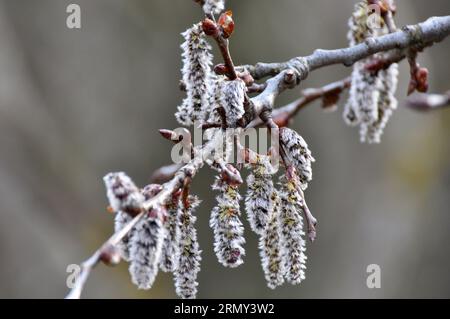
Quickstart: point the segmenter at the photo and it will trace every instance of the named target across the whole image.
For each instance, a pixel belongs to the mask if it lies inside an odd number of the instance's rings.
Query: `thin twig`
[[[399,31],[386,35],[375,38],[371,38],[360,44],[352,47],[332,50],[317,49],[311,56],[304,57],[308,62],[308,72],[327,66],[337,64],[342,64],[346,66],[351,66],[356,62],[379,52],[384,52],[396,49],[405,49],[410,47],[419,45],[430,46],[434,43],[441,41],[450,34],[450,16],[443,16],[439,17],[433,17],[419,24],[404,27]],[[237,71],[248,70],[253,77],[258,80],[268,76],[272,76],[278,74],[285,69],[295,68],[297,61],[302,57],[296,57],[286,62],[276,63],[258,63],[255,65],[247,65],[236,67]]]
[[[450,34],[450,16],[443,17],[434,17],[430,18],[424,22],[412,26],[408,26],[397,32],[375,38],[369,38],[365,42],[355,46],[346,48],[331,50],[317,49],[311,56],[293,58],[287,62],[279,63],[259,63],[254,66],[245,66],[240,68],[249,71],[252,76],[256,79],[278,72],[276,76],[268,80],[266,89],[259,95],[251,99],[257,116],[264,110],[273,108],[276,97],[288,88],[292,88],[308,77],[308,74],[313,71],[324,67],[336,64],[342,64],[349,67],[358,61],[380,52],[384,52],[396,49],[404,49],[420,45],[423,47],[432,45],[433,43],[441,41]],[[292,70],[296,71],[296,81],[288,82],[286,80],[290,78],[288,72],[292,72]]]
[[[299,111],[311,103],[325,96],[330,93],[339,94],[346,90],[346,89],[350,88],[351,80],[350,78],[345,78],[345,79],[331,83],[321,88],[314,88],[306,89],[302,91],[302,97],[287,105],[283,107],[276,109],[272,112],[272,117],[275,123],[280,127],[284,127],[288,125],[291,119],[295,117]],[[250,127],[259,127],[265,123],[259,118],[257,118],[247,126]]]
[[[69,293],[66,297],[66,299],[79,299],[83,290],[85,284],[91,272],[100,261],[103,252],[107,250],[109,247],[117,245],[129,232],[141,219],[145,214],[145,212],[142,212],[136,216],[127,224],[119,231],[115,233],[89,258],[81,264],[81,271],[77,277],[73,287]]]

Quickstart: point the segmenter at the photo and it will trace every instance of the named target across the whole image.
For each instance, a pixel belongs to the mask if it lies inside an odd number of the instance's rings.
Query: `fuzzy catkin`
[[[308,147],[308,145],[302,137],[298,133],[291,129],[287,128],[280,128],[280,139],[283,150],[289,161],[295,168],[298,174],[301,184],[302,189],[304,190],[308,187],[308,183],[312,180],[312,163],[316,161],[312,156],[312,154]]]
[[[165,231],[162,224],[162,221],[158,218],[147,217],[139,222],[135,227],[135,230],[132,234],[129,241],[130,265],[129,270],[133,283],[138,286],[139,289],[150,289],[153,284],[158,272],[158,266],[160,261],[163,241],[164,241]]]
[[[129,213],[130,215],[135,214],[140,212],[142,203],[144,202],[144,196],[140,190],[126,174],[122,172],[116,173],[109,173],[103,178],[107,192],[107,196],[111,207],[115,212],[122,211]]]
[[[182,55],[183,61],[182,78],[186,88],[187,95],[178,109],[175,115],[178,122],[183,125],[188,126],[192,125],[196,121],[203,121],[206,117],[210,107],[210,89],[212,74],[211,70],[212,60],[211,47],[208,42],[200,24],[195,24],[182,34],[186,41],[181,45],[183,51]]]
[[[305,279],[306,260],[307,258],[305,254],[306,248],[305,234],[303,230],[303,224],[302,209],[304,200],[298,192],[296,188],[296,183],[292,180],[287,180],[284,176],[280,180],[280,189],[281,209],[280,213],[281,235],[281,240],[283,248],[283,258],[285,273],[285,277],[288,282],[292,284],[298,284]]]
[[[218,261],[223,265],[227,267],[236,267],[242,264],[245,253],[243,246],[245,243],[245,239],[243,235],[244,229],[242,223],[239,218],[240,216],[240,207],[239,202],[241,198],[236,186],[229,185],[218,177],[212,188],[220,193],[216,196],[217,204],[212,211],[210,221],[210,226],[213,230],[214,234],[214,248]]]
[[[378,54],[372,57],[362,60],[355,63],[352,73],[351,86],[349,94],[349,99],[344,109],[343,116],[346,123],[351,126],[360,125],[360,139],[362,143],[379,143],[384,129],[387,123],[397,106],[397,101],[395,97],[395,92],[397,87],[398,69],[398,64],[392,64],[388,69],[375,72],[368,71],[366,65],[377,58],[383,58],[385,54]],[[388,29],[381,19],[379,28],[370,28],[370,24],[368,24],[369,9],[367,1],[362,1],[356,5],[352,16],[349,21],[349,29],[348,38],[351,47],[361,43],[370,37],[375,37],[384,35],[388,33]]]
[[[225,0],[205,0],[205,2],[203,6],[203,11],[204,9],[205,14],[218,14],[222,12],[224,10],[225,6]]]
[[[284,283],[284,267],[282,251],[280,219],[279,217],[280,211],[280,198],[278,192],[275,190],[272,194],[271,200],[273,204],[270,212],[268,224],[265,230],[260,237],[259,243],[261,262],[267,284],[269,288],[274,289]]]
[[[107,195],[111,208],[116,212],[114,226],[115,232],[119,231],[132,220],[132,215],[140,212],[141,206],[145,199],[140,190],[126,174],[122,172],[110,173],[104,177],[104,181],[107,191]],[[122,258],[127,261],[129,260],[129,239],[134,231],[134,228],[116,245],[119,250]]]
[[[356,62],[353,68],[352,75],[349,100],[344,109],[344,119],[346,123],[353,126],[357,125],[361,122],[365,123],[369,123],[377,120],[377,102],[380,94],[377,90],[380,86],[380,81],[378,77],[366,71],[365,66],[371,58]],[[369,14],[367,0],[356,4],[352,15],[348,23],[349,31],[347,36],[351,47],[360,44],[369,37],[373,36],[373,31],[369,26],[367,18]]]
[[[366,124],[372,123],[378,119],[378,103],[380,95],[381,78],[369,72],[364,68],[369,59],[364,61],[355,63],[352,74],[350,93],[350,98],[344,110],[344,118],[349,125]],[[349,115],[349,111],[356,115],[354,120],[353,115]]]
[[[221,103],[222,87],[226,77],[218,75],[213,74],[211,79],[210,92],[209,97],[210,111],[207,116],[207,123],[222,123],[221,117],[219,113],[219,108],[221,107]],[[210,141],[217,132],[221,131],[221,128],[210,128],[204,132],[204,137],[206,141]]]
[[[180,256],[180,246],[179,242],[180,236],[180,232],[179,213],[181,212],[179,206],[181,204],[179,198],[172,203],[168,206],[167,219],[165,223],[165,226],[167,234],[164,240],[162,250],[162,255],[160,263],[160,267],[162,271],[167,272],[174,272],[178,268],[178,264]]]
[[[361,126],[360,132],[361,142],[366,142],[370,144],[376,143],[380,143],[383,132],[389,120],[397,108],[398,102],[395,96],[398,82],[398,64],[393,64],[386,70],[379,70],[379,76],[381,80],[381,85],[379,90],[380,94],[377,110],[378,114],[377,120],[369,125]]]
[[[245,113],[244,106],[246,87],[246,85],[244,81],[240,79],[236,79],[236,80],[224,82],[222,86],[221,105],[224,108],[228,127],[234,128],[238,126],[238,121],[242,118]]]
[[[128,244],[130,265],[129,270],[133,283],[137,285],[139,289],[151,289],[158,272],[161,256],[163,242],[167,234],[166,230],[163,225],[163,221],[166,216],[166,210],[163,208],[156,207],[150,210],[146,214],[135,226],[132,233],[130,235]],[[145,200],[148,200],[155,196],[161,190],[160,185],[154,184],[149,184],[141,190]]]
[[[198,284],[197,279],[198,272],[200,271],[201,253],[197,237],[197,232],[194,226],[197,218],[192,214],[201,202],[194,196],[189,197],[190,206],[186,208],[181,206],[178,214],[180,227],[180,230],[178,242],[180,246],[179,251],[180,252],[179,257],[178,266],[174,273],[175,286],[177,295],[184,299],[193,299],[196,297]]]
[[[268,159],[258,156],[256,163],[247,165],[251,170],[251,171],[247,178],[247,192],[245,200],[245,205],[247,217],[252,231],[260,235],[265,229],[267,225],[269,217],[269,213],[271,208],[271,196],[274,190],[273,180],[272,182],[273,175],[271,171],[271,165]]]

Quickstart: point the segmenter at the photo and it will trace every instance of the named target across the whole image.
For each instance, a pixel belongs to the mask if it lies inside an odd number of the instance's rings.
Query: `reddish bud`
[[[221,26],[223,33],[224,38],[229,38],[232,34],[234,31],[234,22],[232,18],[232,11],[230,10],[224,13],[219,17],[218,24]]]
[[[202,24],[202,28],[205,34],[209,36],[217,37],[219,33],[219,29],[215,22],[210,19],[206,18],[208,19],[203,20]]]
[[[241,176],[238,170],[230,164],[226,164],[226,168],[222,171],[222,179],[230,185],[235,186],[237,186],[243,183],[242,177]]]
[[[327,111],[332,111],[336,110],[337,106],[337,104],[340,98],[340,94],[336,92],[331,92],[331,93],[324,95],[322,99],[322,108]]]
[[[427,68],[418,67],[414,73],[412,74],[410,82],[408,88],[408,95],[410,95],[415,91],[417,91],[423,93],[427,92],[429,87],[428,78],[428,76],[429,72]]]
[[[100,256],[100,260],[105,264],[109,266],[114,266],[120,263],[121,259],[120,253],[117,247],[113,245],[109,245],[103,248]]]
[[[224,64],[217,64],[214,68],[214,72],[219,75],[227,75],[229,72],[228,67]]]
[[[159,132],[165,139],[176,142],[176,143],[180,142],[183,138],[183,136],[178,134],[171,130],[164,129],[160,129]]]
[[[170,130],[164,129],[160,129],[159,132],[165,139],[171,140],[174,132]]]
[[[429,87],[428,78],[429,72],[427,68],[419,68],[416,73],[417,88],[416,86],[417,91],[423,93],[427,92]]]

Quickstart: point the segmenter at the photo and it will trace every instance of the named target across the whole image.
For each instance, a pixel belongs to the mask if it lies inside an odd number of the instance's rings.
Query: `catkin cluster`
[[[285,283],[298,284],[305,279],[306,259],[306,244],[303,217],[307,208],[303,192],[307,187],[312,178],[311,164],[315,161],[304,139],[293,130],[285,128],[280,131],[280,141],[288,167],[286,174],[282,174],[278,183],[274,186],[275,171],[268,156],[258,154],[255,160],[245,166],[250,172],[247,178],[247,190],[245,198],[245,210],[251,229],[258,235],[262,269],[268,286],[273,289]],[[240,219],[240,203],[241,197],[238,191],[238,186],[228,182],[221,174],[216,179],[213,185],[213,190],[217,191],[216,204],[211,213],[210,224],[214,234],[214,248],[218,261],[226,267],[236,267],[244,263],[245,251],[243,246],[245,242],[243,225]]]
[[[226,76],[214,74],[211,69],[212,61],[211,48],[199,23],[184,32],[182,80],[186,89],[186,97],[176,113],[177,121],[186,127],[198,121],[202,124],[220,123],[207,132],[206,139],[217,147],[203,161],[219,172],[211,188],[217,192],[215,206],[212,210],[209,223],[214,236],[214,251],[219,262],[226,267],[237,267],[244,263],[245,249],[244,225],[241,221],[239,185],[242,181],[239,171],[229,164],[237,141],[235,133],[228,135],[224,128],[240,128],[246,111],[244,107],[247,89],[246,83],[239,78],[230,81]],[[196,218],[194,213],[200,202],[198,198],[187,194],[186,189],[178,189],[162,202],[157,196],[164,188],[160,185],[150,185],[140,190],[125,173],[109,173],[104,179],[111,209],[116,212],[115,223],[116,232],[121,230],[139,215],[138,220],[117,246],[122,258],[128,262],[132,282],[142,289],[151,289],[159,270],[173,273],[176,293],[183,298],[195,298],[198,291],[197,275],[200,270],[201,254],[195,226]],[[286,171],[275,186],[276,171],[268,156],[257,154],[255,161],[247,159],[246,167],[249,171],[245,201],[245,209],[251,230],[258,235],[262,268],[269,287],[273,289],[286,281],[292,284],[299,284],[305,277],[305,233],[303,229],[303,217],[306,207],[304,192],[312,178],[312,164],[314,160],[306,142],[298,133],[288,128],[282,128],[279,132],[280,152]],[[217,14],[223,10],[224,1],[206,0],[203,7],[207,14]]]
[[[366,59],[356,62],[353,68],[349,98],[344,110],[343,116],[345,121],[348,125],[355,126],[359,125],[360,129],[360,140],[364,143],[379,143],[385,127],[397,106],[397,101],[395,94],[397,88],[398,76],[398,66],[395,62],[386,69],[375,72],[368,70],[367,65],[375,59],[382,59],[384,54],[377,54]],[[349,28],[348,37],[351,47],[361,43],[370,37],[375,37],[387,34],[389,31],[381,18],[378,24],[373,23],[369,23],[370,12],[369,3],[365,0],[355,5],[355,8],[352,16],[349,20]]]
[[[246,212],[251,228],[259,237],[259,246],[262,266],[268,287],[273,289],[281,285],[286,281],[292,284],[298,284],[305,278],[306,260],[306,246],[305,233],[303,229],[303,216],[306,204],[303,192],[307,187],[312,178],[311,164],[314,160],[306,143],[301,136],[292,130],[285,128],[280,131],[280,140],[284,155],[289,166],[288,171],[281,176],[277,188],[273,182],[274,175],[268,158],[264,156],[258,156],[255,162],[247,166],[251,171],[247,179]]]
[[[240,119],[244,116],[244,101],[246,90],[246,85],[240,78],[232,81],[225,80],[225,76],[219,76],[214,73],[211,68],[213,57],[211,53],[211,47],[207,41],[206,36],[200,23],[194,25],[182,34],[186,41],[181,45],[183,65],[182,70],[182,79],[186,92],[186,97],[178,108],[175,115],[178,122],[182,125],[187,126],[191,126],[194,122],[203,123],[207,120],[211,122],[217,122],[222,119],[219,116],[219,109],[223,110],[224,115],[227,127],[237,127]],[[216,3],[215,1],[210,1],[212,4],[205,3],[205,7]]]
[[[116,212],[115,230],[119,231],[137,216],[141,217],[117,246],[122,258],[130,263],[129,270],[132,282],[142,289],[151,289],[159,270],[173,273],[176,291],[181,298],[195,298],[198,290],[197,276],[200,269],[201,255],[195,227],[196,218],[194,213],[200,202],[196,196],[186,196],[178,191],[161,205],[146,209],[162,189],[162,185],[152,184],[140,189],[136,186],[128,176],[121,172],[105,175],[104,180],[111,209]],[[277,186],[274,185],[275,171],[268,156],[258,154],[255,161],[250,162],[246,166],[250,173],[247,179],[247,191],[245,201],[245,209],[251,229],[258,235],[262,268],[269,287],[273,289],[286,281],[292,284],[298,284],[305,278],[306,244],[302,216],[305,212],[306,204],[303,192],[312,178],[311,164],[314,160],[306,142],[295,131],[285,128],[280,131],[280,141],[287,171],[281,176]],[[219,262],[226,267],[236,267],[244,263],[245,254],[244,226],[241,220],[239,185],[228,178],[222,171],[213,184],[213,190],[217,191],[216,204],[211,213],[210,223],[214,236],[214,251]]]
[[[130,263],[129,270],[132,281],[140,289],[151,289],[160,268],[166,272],[173,272],[176,292],[181,298],[195,298],[197,291],[197,275],[200,270],[201,253],[198,242],[196,230],[194,226],[196,218],[193,214],[200,202],[196,196],[189,196],[184,204],[179,195],[175,193],[171,202],[162,208],[156,208],[144,211],[144,215],[118,245],[122,258]],[[139,190],[128,176],[121,172],[108,174],[104,178],[107,194],[111,208],[116,212],[115,225],[115,230],[120,231],[136,215],[142,212],[143,204],[158,194],[161,189],[160,185],[153,184]]]

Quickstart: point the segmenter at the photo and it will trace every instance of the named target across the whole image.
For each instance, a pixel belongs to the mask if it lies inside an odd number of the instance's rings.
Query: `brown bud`
[[[176,142],[176,143],[180,142],[183,138],[183,136],[178,134],[171,130],[165,129],[160,129],[159,132],[165,139]]]
[[[205,34],[209,36],[217,37],[219,34],[219,29],[216,23],[210,19],[206,18],[206,19],[202,21],[202,28]]]
[[[101,253],[100,256],[100,260],[105,264],[109,266],[114,266],[120,263],[121,259],[120,252],[118,248],[116,246],[112,245],[108,245],[103,248]]]
[[[428,78],[429,72],[427,68],[423,68],[421,67],[416,71],[416,75],[417,87],[416,86],[417,91],[423,93],[427,92],[429,87]]]
[[[214,72],[219,75],[227,75],[229,72],[228,67],[224,64],[217,64],[214,68]]]
[[[226,164],[226,168],[222,172],[222,179],[232,186],[237,186],[243,183],[243,181],[239,171],[234,167],[230,164]]]
[[[218,23],[221,27],[223,32],[223,37],[225,38],[229,38],[232,34],[234,31],[234,22],[232,18],[232,11],[230,10],[222,14],[219,18]]]
[[[174,132],[170,130],[164,129],[160,129],[159,132],[165,139],[171,140],[172,138],[172,136]]]
[[[337,106],[337,104],[340,98],[340,94],[335,92],[331,92],[331,93],[324,95],[322,99],[322,108],[327,111],[332,111],[336,110]]]
[[[408,95],[410,95],[415,91],[417,91],[423,93],[427,92],[429,87],[428,78],[428,76],[429,72],[427,68],[417,67],[417,69],[413,72],[408,88]]]

